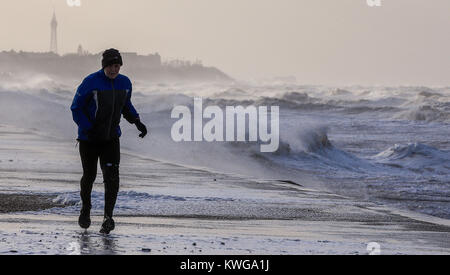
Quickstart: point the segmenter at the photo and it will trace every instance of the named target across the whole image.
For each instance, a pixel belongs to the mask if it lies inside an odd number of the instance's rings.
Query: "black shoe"
[[[79,218],[78,223],[81,228],[86,229],[90,227],[91,223],[90,214],[90,210],[82,209],[81,209]]]
[[[106,216],[104,219],[103,223],[100,230],[100,233],[109,234],[110,232],[110,231],[114,230],[115,226],[114,220],[110,217]]]

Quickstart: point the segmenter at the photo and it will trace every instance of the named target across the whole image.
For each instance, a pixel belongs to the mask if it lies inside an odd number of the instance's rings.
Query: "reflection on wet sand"
[[[77,246],[73,249],[74,251],[70,254],[86,255],[101,254],[112,255],[117,254],[116,247],[116,242],[113,236],[95,233],[90,233],[86,230],[79,235]],[[75,253],[77,249],[78,247],[78,253]]]

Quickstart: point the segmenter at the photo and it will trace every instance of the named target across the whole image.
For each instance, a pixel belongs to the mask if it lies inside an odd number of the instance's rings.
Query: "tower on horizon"
[[[51,23],[51,37],[50,48],[50,52],[52,52],[56,54],[58,54],[57,41],[57,22],[55,13],[54,11],[53,16]]]

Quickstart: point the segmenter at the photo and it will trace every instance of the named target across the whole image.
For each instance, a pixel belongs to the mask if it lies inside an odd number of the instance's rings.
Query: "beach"
[[[81,167],[75,143],[45,136],[40,133],[4,125],[0,127],[1,144],[0,149],[0,191],[2,200],[0,212],[0,254],[147,254],[170,255],[185,254],[244,255],[295,254],[368,254],[367,245],[374,242],[380,244],[380,254],[450,254],[450,228],[448,220],[390,208],[380,204],[357,200],[325,191],[308,188],[299,183],[214,172],[207,168],[183,166],[138,156],[123,149],[121,165],[121,188],[115,214],[116,228],[109,236],[98,233],[102,219],[103,189],[100,171],[94,188],[93,199],[92,226],[85,231],[78,226],[77,221],[80,205],[78,196]]]

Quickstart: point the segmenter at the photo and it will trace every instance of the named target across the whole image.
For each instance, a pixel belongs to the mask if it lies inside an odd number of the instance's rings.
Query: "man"
[[[91,193],[97,172],[97,164],[99,158],[105,186],[105,195],[104,218],[100,232],[107,234],[116,227],[113,218],[113,212],[119,188],[120,137],[121,131],[119,124],[122,115],[130,124],[135,124],[140,133],[139,137],[143,138],[147,133],[146,127],[140,120],[139,115],[131,102],[132,85],[128,77],[118,74],[123,63],[122,58],[118,50],[114,49],[108,49],[103,54],[102,69],[86,77],[78,88],[72,103],[71,108],[73,119],[78,126],[78,132],[79,150],[81,158],[83,173],[80,184],[81,188],[80,194],[82,203],[78,224],[85,229],[90,227]]]

